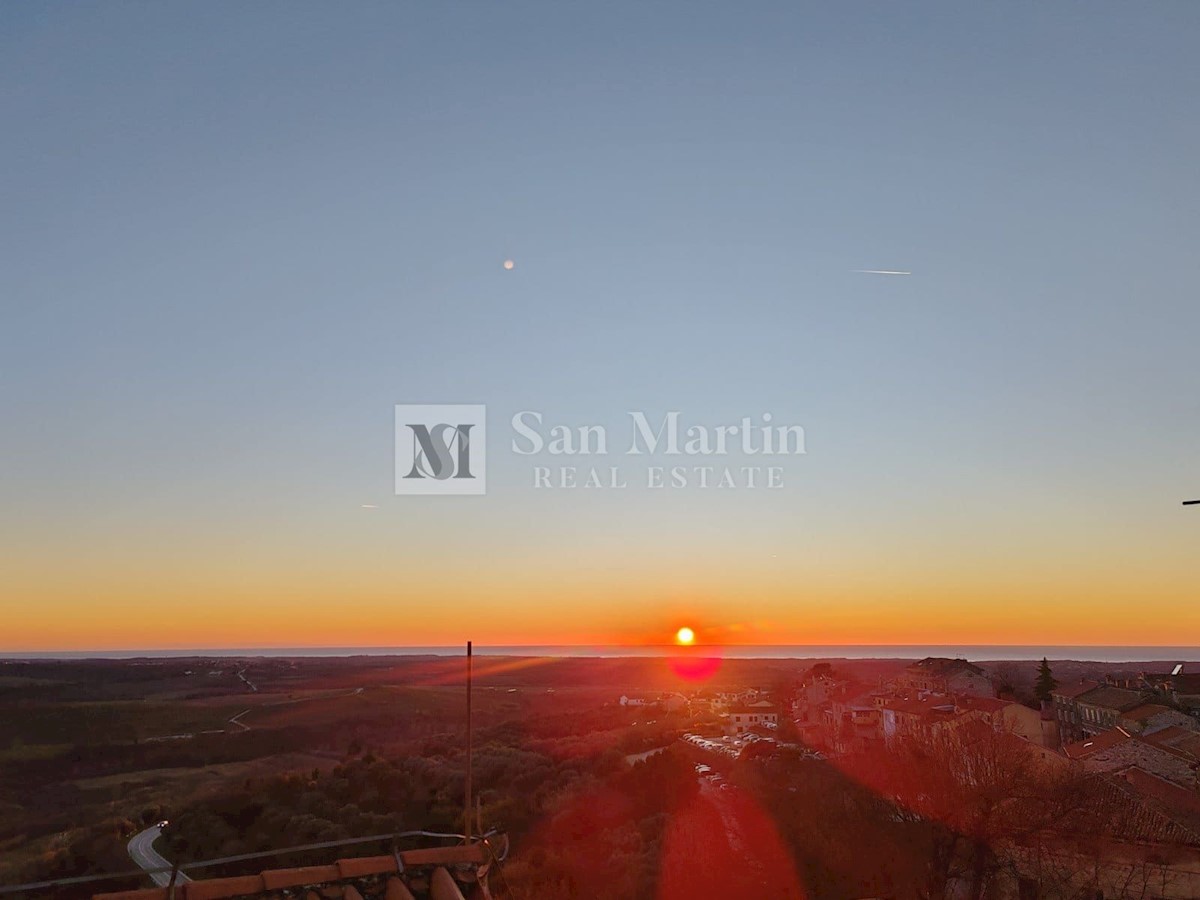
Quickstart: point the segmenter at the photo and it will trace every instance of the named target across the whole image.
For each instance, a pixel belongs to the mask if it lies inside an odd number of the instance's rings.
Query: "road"
[[[249,726],[241,722],[240,719],[251,711],[251,709],[246,709],[228,720],[229,723],[236,725],[240,728],[245,731],[251,730]]]
[[[625,758],[627,763],[631,765],[637,762],[648,758],[669,749],[669,746],[664,746],[640,753],[628,755]]]
[[[146,870],[169,868],[172,864],[163,857],[154,849],[153,842],[161,836],[161,827],[153,826],[135,835],[127,844],[128,853],[135,864]],[[170,881],[170,872],[150,873],[150,877],[156,886],[165,887]],[[176,883],[183,883],[191,880],[181,872],[177,874]]]

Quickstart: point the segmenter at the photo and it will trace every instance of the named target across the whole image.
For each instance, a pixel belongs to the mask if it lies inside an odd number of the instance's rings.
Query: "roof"
[[[947,702],[947,697],[926,697],[889,697],[883,704],[883,709],[889,709],[896,713],[905,713],[909,715],[922,715],[934,707]]]
[[[462,894],[445,866],[459,864],[480,865],[488,859],[482,844],[475,843],[468,846],[430,848],[404,851],[400,854],[337,860],[334,864],[264,871],[256,875],[217,878],[192,881],[174,887],[174,900],[265,900],[279,897],[304,896],[311,890],[322,897],[346,900],[413,900],[417,897],[430,897],[434,900],[462,900]],[[170,889],[163,887],[94,895],[93,900],[170,900]]]
[[[1164,706],[1159,704],[1145,703],[1127,711],[1122,714],[1122,719],[1140,723],[1144,723],[1153,717],[1162,713],[1169,713],[1173,711],[1170,707]]]
[[[728,711],[732,714],[748,714],[771,715],[778,715],[778,710],[772,705],[754,705],[740,704],[733,707]]]
[[[1137,776],[1131,779],[1124,777],[1127,773],[1116,776],[1097,776],[1097,790],[1087,793],[1084,808],[1074,828],[1081,833],[1089,833],[1098,829],[1119,839],[1148,843],[1200,845],[1200,831],[1186,812],[1181,815],[1178,810],[1154,796],[1153,789]]]
[[[944,712],[951,711],[955,714],[962,714],[973,711],[991,714],[1013,705],[1012,701],[961,694],[922,694],[915,698],[891,697],[884,700],[882,708],[909,714],[924,714],[932,710]]]
[[[1133,767],[1121,773],[1122,777],[1140,794],[1157,802],[1160,809],[1177,821],[1186,824],[1200,832],[1200,794],[1171,782],[1137,767]]]
[[[867,691],[849,696],[842,696],[833,701],[835,705],[838,705],[849,708],[866,709],[875,709],[879,705],[875,702],[878,695],[876,691]]]
[[[968,695],[956,695],[954,699],[957,707],[961,712],[976,711],[992,714],[1014,705],[1014,701],[1004,700],[995,698],[979,697]]]
[[[1081,680],[1073,683],[1057,685],[1051,692],[1053,696],[1060,696],[1068,699],[1072,699],[1099,686],[1098,682],[1081,678]]]
[[[1136,767],[1175,784],[1194,790],[1196,783],[1196,759],[1171,747],[1153,743],[1138,735],[1132,735],[1118,728],[1101,733],[1092,739],[1074,743],[1063,748],[1063,752],[1069,759],[1082,762],[1086,767],[1107,772],[1117,772]]]
[[[1145,736],[1147,742],[1185,754],[1200,761],[1200,733],[1178,725],[1172,725]]]
[[[1076,697],[1077,702],[1091,706],[1118,711],[1123,711],[1131,709],[1144,703],[1144,695],[1139,692],[1106,685],[1101,685]]]
[[[1103,732],[1093,737],[1063,746],[1063,752],[1069,758],[1075,760],[1085,759],[1097,753],[1102,752],[1132,739],[1131,735],[1120,729],[1115,728]]]

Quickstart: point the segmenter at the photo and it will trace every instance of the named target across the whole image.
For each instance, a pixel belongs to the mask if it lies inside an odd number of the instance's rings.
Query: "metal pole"
[[[1200,504],[1200,500],[1189,500],[1184,502],[1183,500],[1182,505],[1196,505]]]
[[[472,726],[472,641],[467,641],[467,761],[464,815],[465,821],[464,825],[465,843],[470,844],[472,837],[472,819],[473,815],[472,802],[473,739]]]

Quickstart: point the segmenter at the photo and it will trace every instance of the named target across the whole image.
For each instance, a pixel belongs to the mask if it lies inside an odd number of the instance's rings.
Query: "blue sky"
[[[511,596],[514,573],[538,572],[547,595],[591,589],[633,559],[646,592],[602,608],[610,618],[692,592],[727,619],[732,586],[705,587],[715,552],[729,578],[752,572],[766,620],[797,606],[840,621],[952,591],[993,604],[996,583],[1029,598],[1025,616],[1057,594],[1096,598],[1118,625],[1142,626],[1129,604],[1155,598],[1154,616],[1169,621],[1194,579],[1195,520],[1177,502],[1200,489],[1196,295],[1200,69],[1194,58],[1200,11],[1194,4],[760,4],[749,10],[722,4],[61,4],[1,9],[0,299],[4,306],[0,518],[13,607],[38,600],[17,626],[20,642],[51,641],[55,620],[86,603],[117,603],[115,616],[157,620],[148,600],[194,578],[218,604],[265,586],[308,604],[359,581],[413,602],[404,585],[437,580],[426,553],[462,538],[473,550],[438,559]],[[518,409],[542,409],[549,417],[618,423],[627,409],[676,410],[714,422],[765,412],[806,425],[810,451],[783,496],[542,496],[495,447],[491,493],[471,509],[391,497],[391,405],[422,402],[486,402],[497,425]],[[1041,639],[996,610],[994,632]],[[863,268],[912,270],[909,278],[858,274]],[[616,628],[601,616],[580,639]]]

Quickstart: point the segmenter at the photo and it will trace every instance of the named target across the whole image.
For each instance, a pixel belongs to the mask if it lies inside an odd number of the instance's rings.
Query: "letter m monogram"
[[[484,405],[411,405],[396,405],[395,430],[395,490],[397,494],[484,494],[486,489],[486,414]]]
[[[442,480],[450,477],[459,478],[472,478],[470,467],[470,432],[474,426],[470,424],[451,425],[443,423],[436,424],[431,428],[422,423],[407,423],[413,434],[413,466],[405,478],[431,478]]]

